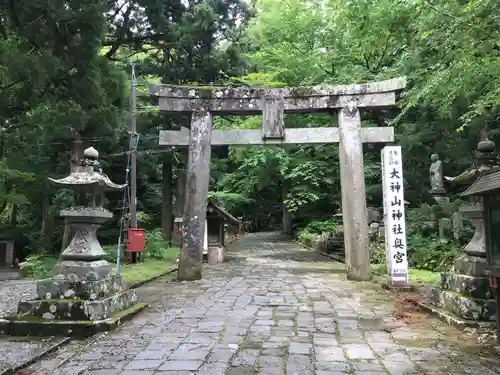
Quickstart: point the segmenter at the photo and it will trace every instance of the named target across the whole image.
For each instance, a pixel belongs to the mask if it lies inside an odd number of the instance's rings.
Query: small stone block
[[[380,284],[383,289],[395,292],[411,292],[415,291],[415,287],[412,285],[407,284],[405,285],[392,284],[389,282],[383,282]]]
[[[213,265],[218,264],[223,262],[223,258],[224,256],[222,247],[209,247],[208,250],[207,258],[208,264]]]

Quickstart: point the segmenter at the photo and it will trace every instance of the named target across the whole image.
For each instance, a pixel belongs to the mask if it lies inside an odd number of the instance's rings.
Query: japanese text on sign
[[[393,284],[406,284],[408,281],[408,267],[406,241],[406,235],[403,178],[401,150],[401,146],[386,146],[382,151],[382,172],[383,192],[386,253],[389,276]]]

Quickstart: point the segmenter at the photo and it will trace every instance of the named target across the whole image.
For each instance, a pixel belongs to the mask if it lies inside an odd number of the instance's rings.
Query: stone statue
[[[446,192],[444,186],[444,179],[442,162],[439,158],[438,154],[432,154],[431,159],[432,163],[429,170],[430,175],[431,193],[439,194],[443,194]]]

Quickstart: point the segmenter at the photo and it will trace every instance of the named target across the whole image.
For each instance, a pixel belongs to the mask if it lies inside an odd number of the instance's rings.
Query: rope
[[[127,166],[125,172],[125,182],[126,186],[123,193],[120,223],[119,234],[116,253],[117,254],[116,261],[116,276],[119,281],[121,274],[121,247],[125,221],[125,210],[130,206],[126,203],[130,201],[130,197],[129,178],[131,159],[131,152],[128,152],[127,162]],[[133,135],[131,135],[129,145],[129,151],[131,150],[132,144]]]

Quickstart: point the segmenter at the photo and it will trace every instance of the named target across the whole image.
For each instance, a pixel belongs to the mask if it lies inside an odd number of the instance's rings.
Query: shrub
[[[109,245],[103,246],[103,250],[105,251],[106,255],[106,260],[111,263],[116,263],[117,255],[117,244],[113,244],[115,245]]]
[[[318,237],[318,235],[313,233],[311,233],[305,230],[304,230],[300,232],[299,231],[298,240],[299,242],[307,246],[312,247],[314,243],[314,242]]]
[[[427,237],[420,234],[410,234],[407,239],[407,251],[409,267],[436,272],[449,270],[455,258],[460,252],[460,246],[456,244],[444,242],[434,235]],[[386,254],[385,243],[382,241],[377,241],[371,245],[371,264],[386,264]]]
[[[167,242],[163,238],[163,234],[160,228],[154,230],[145,232],[145,246],[144,250],[143,255],[145,259],[155,259],[159,260],[172,258],[172,253],[178,252],[178,249],[174,249],[169,247]],[[116,263],[116,251],[117,245],[116,244],[112,245],[107,245],[102,247],[106,253],[106,260],[112,263]]]
[[[338,228],[338,224],[336,221],[332,220],[328,220],[320,221],[314,220],[307,224],[307,226],[302,230],[313,234],[332,233],[334,233],[337,229]]]
[[[432,271],[444,271],[449,269],[453,263],[453,261],[460,252],[460,248],[458,245],[442,241],[436,236],[425,237],[419,234],[414,234],[408,237],[408,253],[409,263],[411,267]]]
[[[169,247],[167,242],[164,241],[163,234],[161,229],[154,229],[156,230],[145,232],[145,242],[144,257],[150,259],[164,259],[165,255],[168,251]]]
[[[58,258],[55,256],[44,253],[27,256],[24,261],[19,264],[21,272],[26,276],[35,279],[40,279],[49,277],[56,263]]]
[[[370,256],[371,264],[386,264],[386,253],[385,242],[381,241],[373,242],[370,246]]]

